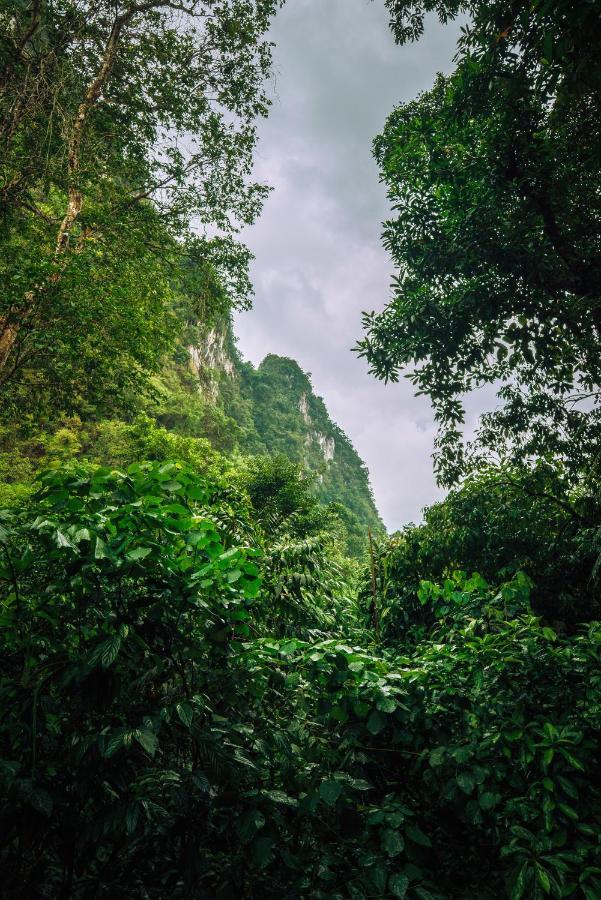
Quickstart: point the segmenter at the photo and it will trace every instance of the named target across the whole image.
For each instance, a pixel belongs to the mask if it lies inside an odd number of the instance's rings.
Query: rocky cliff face
[[[226,328],[213,327],[207,331],[200,345],[188,347],[193,367],[197,370],[204,369],[223,371],[227,376],[234,376],[234,362],[229,352],[229,334]]]
[[[281,453],[302,464],[316,476],[316,491],[324,502],[341,502],[366,526],[382,527],[372,496],[367,469],[344,432],[332,421],[322,399],[314,394],[310,378],[294,360],[270,354],[256,368],[240,359],[229,322],[220,327],[209,330],[196,346],[189,346],[190,364],[199,379],[199,388],[205,396],[221,406],[225,414],[235,421],[239,429],[239,446],[242,451],[252,453]]]
[[[229,352],[229,336],[228,329],[224,326],[209,328],[197,343],[188,346],[191,367],[198,377],[200,389],[215,403],[219,401],[219,382],[221,373],[230,378],[235,376],[235,363]]]

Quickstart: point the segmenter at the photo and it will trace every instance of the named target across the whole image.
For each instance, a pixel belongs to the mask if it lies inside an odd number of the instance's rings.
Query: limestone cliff
[[[238,427],[238,447],[245,453],[281,453],[302,464],[316,476],[316,491],[324,502],[340,502],[365,526],[382,527],[373,499],[367,469],[343,430],[331,420],[323,400],[314,393],[309,375],[292,359],[269,354],[257,368],[241,359],[230,325],[227,321],[220,327],[209,330],[198,338],[197,344],[189,347],[190,365],[198,377],[199,390],[209,399],[219,405]]]

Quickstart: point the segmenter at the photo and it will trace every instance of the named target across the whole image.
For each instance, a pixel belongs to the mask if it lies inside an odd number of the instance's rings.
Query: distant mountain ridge
[[[330,417],[323,399],[315,394],[310,378],[293,359],[269,353],[257,368],[240,357],[230,320],[226,320],[220,325],[204,331],[197,329],[193,341],[188,344],[190,364],[199,381],[200,388],[206,399],[218,405],[238,426],[238,445],[241,451],[256,454],[283,454],[292,460],[303,464],[307,471],[315,476],[315,492],[323,502],[340,502],[364,527],[383,528],[374,500],[369,480],[368,470],[346,434]]]

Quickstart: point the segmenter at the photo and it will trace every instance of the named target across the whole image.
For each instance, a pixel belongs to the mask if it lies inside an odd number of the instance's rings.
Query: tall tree
[[[127,347],[140,361],[146,357],[144,324],[150,321],[158,332],[164,332],[161,301],[173,276],[172,263],[188,239],[186,251],[204,259],[211,248],[210,241],[190,241],[190,222],[230,236],[240,224],[253,221],[267,189],[249,180],[257,116],[264,115],[269,107],[263,84],[269,72],[271,46],[264,33],[280,0],[118,0],[74,0],[7,2],[0,2],[0,239],[4,247],[0,309],[0,385],[24,377],[23,372],[56,359],[52,378],[60,382],[57,335],[71,347],[71,360],[91,355],[90,337],[115,351]],[[222,257],[223,241],[217,241],[217,255]]]
[[[601,173],[601,66],[594,48],[601,31],[601,12],[597,4],[472,2],[389,2],[393,29],[400,42],[420,36],[425,12],[437,11],[443,21],[464,11],[472,23],[462,31],[457,71],[448,79],[439,78],[431,91],[393,111],[374,150],[395,214],[385,225],[384,240],[398,269],[391,302],[382,313],[365,316],[367,334],[360,347],[377,376],[396,380],[403,367],[412,366],[409,376],[420,391],[430,395],[442,427],[438,442],[438,473],[443,482],[452,483],[467,466],[459,435],[463,416],[461,395],[485,383],[501,383],[502,409],[483,418],[479,444],[488,452],[508,447],[519,458],[550,453],[562,456],[575,471],[598,464],[601,333],[601,200],[597,187]]]

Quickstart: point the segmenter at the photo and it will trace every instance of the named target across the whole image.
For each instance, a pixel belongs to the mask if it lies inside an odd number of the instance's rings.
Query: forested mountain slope
[[[383,527],[374,503],[367,470],[346,434],[331,420],[323,399],[314,394],[310,378],[294,360],[269,353],[257,368],[242,359],[237,349],[230,321],[226,319],[220,325],[204,331],[197,329],[194,343],[189,346],[191,365],[199,380],[199,388],[206,401],[212,402],[238,425],[237,444],[241,451],[252,454],[281,454],[300,464],[314,476],[315,494],[325,503],[338,502],[348,509],[364,527]]]
[[[314,394],[310,379],[293,360],[269,354],[257,368],[241,359],[228,315],[209,326],[196,322],[186,324],[186,306],[191,300],[185,296],[183,306],[174,305],[174,314],[179,317],[180,334],[172,351],[163,356],[157,371],[147,384],[134,384],[124,397],[116,397],[92,410],[76,398],[71,411],[50,409],[46,420],[15,422],[8,410],[0,420],[0,501],[11,499],[14,483],[21,490],[43,467],[73,455],[108,464],[123,465],[129,458],[159,451],[139,436],[163,431],[163,439],[181,454],[184,446],[205,445],[207,455],[230,459],[283,456],[307,476],[312,495],[326,505],[334,504],[347,532],[347,550],[358,558],[366,553],[368,527],[382,533],[384,528],[375,506],[367,469],[344,432],[331,420],[323,400]]]

